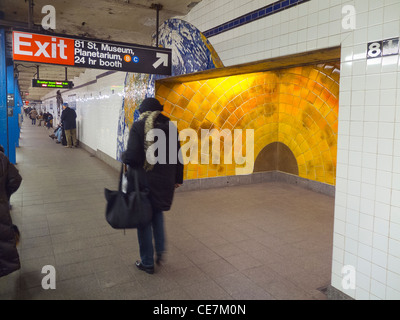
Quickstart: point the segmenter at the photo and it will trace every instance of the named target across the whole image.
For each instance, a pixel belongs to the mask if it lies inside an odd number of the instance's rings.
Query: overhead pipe
[[[0,26],[15,28],[27,29],[31,31],[35,30],[39,31],[42,29],[38,26],[35,26],[34,21],[34,1],[32,0],[25,0],[25,2],[28,2],[28,23],[19,21],[11,21],[0,19]]]
[[[160,46],[159,45],[159,13],[163,8],[164,7],[160,4],[154,4],[154,2],[151,6],[151,8],[156,10],[157,14],[156,12],[156,47]]]
[[[33,29],[34,23],[33,18],[34,10],[33,12],[34,4],[33,0],[28,0],[29,5],[28,12],[28,27],[29,29]]]

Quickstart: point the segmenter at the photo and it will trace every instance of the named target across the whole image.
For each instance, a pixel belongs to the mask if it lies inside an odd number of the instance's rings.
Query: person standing
[[[171,123],[169,118],[161,114],[163,107],[157,99],[153,98],[146,98],[139,107],[140,115],[138,121],[134,122],[131,128],[126,151],[122,154],[122,162],[129,165],[128,174],[128,193],[132,190],[134,184],[132,174],[132,170],[139,172],[140,185],[146,185],[150,191],[150,197],[153,209],[153,215],[151,223],[147,226],[137,230],[141,260],[136,261],[137,268],[150,274],[154,273],[154,259],[153,236],[155,245],[156,257],[156,264],[160,265],[163,259],[163,255],[165,252],[165,235],[163,211],[169,211],[172,205],[175,189],[183,183],[183,165],[179,161],[180,144],[176,127]],[[152,129],[157,129],[162,131],[165,135],[167,145],[165,146],[166,154],[157,156],[165,156],[166,163],[159,163],[151,164],[155,161],[148,161],[148,151],[154,142],[146,139],[147,135]],[[175,161],[171,161],[169,155],[170,150],[176,154]],[[171,128],[176,138],[169,138]]]
[[[30,112],[29,114],[32,121],[32,125],[36,125],[36,121],[38,114],[36,110],[36,108],[33,108]]]
[[[12,164],[4,153],[4,149],[0,145],[0,278],[20,269],[20,264],[19,255],[16,247],[19,234],[16,233],[18,229],[13,225],[10,213],[9,204],[10,198],[13,193],[17,191],[22,181],[22,179],[17,168]]]
[[[69,108],[68,103],[64,103],[63,106],[63,111],[61,115],[61,122],[64,129],[67,142],[67,146],[64,147],[68,148],[77,147],[76,128],[76,118],[77,116],[75,110]]]
[[[41,111],[38,116],[37,119],[39,122],[38,126],[41,126],[41,124],[44,120],[43,119],[43,112]]]

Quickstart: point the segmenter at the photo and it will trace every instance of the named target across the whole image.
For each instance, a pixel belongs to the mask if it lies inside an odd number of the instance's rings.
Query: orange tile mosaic
[[[230,130],[234,138],[234,129],[254,129],[254,150],[253,168],[254,161],[262,150],[271,143],[280,142],[289,147],[297,161],[300,177],[325,183],[335,185],[338,123],[338,105],[340,68],[337,63],[306,66],[272,71],[238,75],[214,79],[179,83],[160,82],[156,84],[156,96],[165,106],[164,113],[177,123],[179,131],[190,127],[196,131],[200,139],[202,129]],[[185,179],[194,179],[238,174],[237,169],[246,166],[235,161],[230,163],[212,164],[213,150],[211,149],[201,156],[210,158],[210,164],[188,163],[185,167]],[[241,153],[242,160],[247,156],[246,152],[248,147],[245,136],[234,141],[233,157]],[[225,151],[221,138],[221,155]],[[199,154],[203,151],[199,147]]]

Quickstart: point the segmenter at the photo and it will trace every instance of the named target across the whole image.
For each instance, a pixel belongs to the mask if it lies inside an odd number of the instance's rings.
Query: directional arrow
[[[168,54],[162,53],[157,53],[156,55],[158,59],[153,65],[153,66],[156,70],[162,63],[164,67],[168,67],[168,58],[169,58]]]

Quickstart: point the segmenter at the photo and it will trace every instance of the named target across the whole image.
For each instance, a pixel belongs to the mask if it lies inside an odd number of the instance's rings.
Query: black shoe
[[[154,266],[150,267],[147,267],[142,264],[141,261],[136,261],[136,263],[135,264],[138,269],[144,271],[149,274],[154,274]]]
[[[162,254],[157,254],[156,263],[158,266],[161,266],[164,261],[163,256],[162,258]]]

